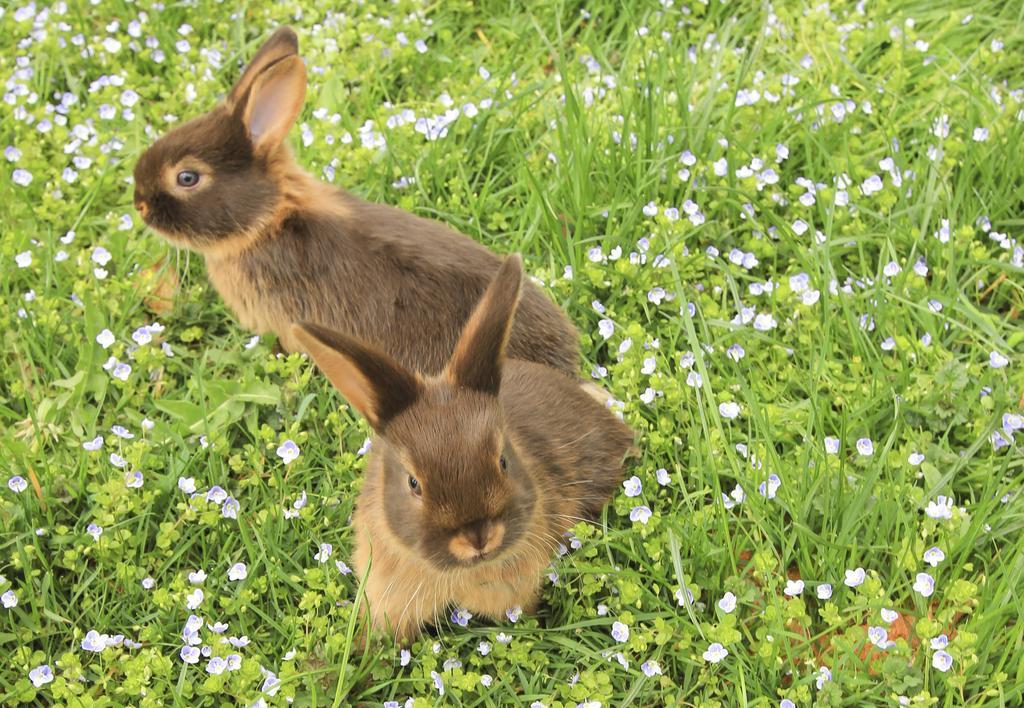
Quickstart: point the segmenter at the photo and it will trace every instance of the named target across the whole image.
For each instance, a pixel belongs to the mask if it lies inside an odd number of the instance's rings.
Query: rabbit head
[[[523,458],[507,435],[499,398],[507,339],[522,287],[522,266],[518,255],[507,258],[473,312],[443,373],[429,379],[403,368],[384,353],[351,338],[313,324],[294,324],[292,333],[345,398],[366,418],[376,432],[371,463],[381,472],[385,521],[402,545],[437,568],[465,567],[500,558],[525,535],[538,493]]]
[[[134,204],[146,223],[173,242],[197,250],[211,249],[226,240],[257,230],[271,222],[285,189],[283,174],[293,162],[283,141],[302,108],[306,87],[305,63],[298,56],[298,41],[293,29],[281,27],[263,44],[223,102],[206,114],[191,120],[163,135],[141,155],[135,167]]]

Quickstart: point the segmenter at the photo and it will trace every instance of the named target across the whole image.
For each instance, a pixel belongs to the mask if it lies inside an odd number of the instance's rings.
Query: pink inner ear
[[[257,82],[252,89],[254,93],[248,117],[248,129],[254,141],[258,141],[269,134],[275,139],[283,137],[297,113],[303,98],[303,76],[283,67],[277,71],[273,68],[267,70],[273,74]]]

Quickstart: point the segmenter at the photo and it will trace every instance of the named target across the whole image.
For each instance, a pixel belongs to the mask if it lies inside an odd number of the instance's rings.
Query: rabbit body
[[[521,289],[521,267],[517,256],[506,260],[469,318],[442,373],[425,377],[409,371],[389,356],[350,337],[312,323],[297,324],[291,332],[348,401],[366,417],[376,433],[353,520],[355,540],[354,566],[366,578],[365,591],[371,628],[391,631],[399,640],[411,637],[452,603],[495,620],[515,606],[530,611],[537,603],[543,573],[569,528],[597,516],[621,480],[623,460],[633,447],[633,432],[598,400],[592,390],[561,372],[539,364],[506,358],[505,352]]]
[[[472,614],[503,621],[508,610],[519,607],[530,614],[537,604],[543,578],[566,534],[577,522],[595,519],[622,479],[622,463],[633,442],[632,432],[575,382],[547,368],[527,362],[510,361],[506,364],[500,395],[507,444],[515,451],[521,472],[529,476],[528,491],[533,503],[530,514],[518,521],[528,527],[516,545],[490,561],[468,568],[440,569],[397,539],[393,526],[402,526],[402,518],[388,519],[387,496],[394,491],[386,482],[382,464],[386,454],[372,454],[353,518],[355,541],[353,564],[360,578],[369,569],[365,592],[373,628],[390,630],[399,640],[416,635],[424,624],[436,624],[450,605],[467,608]]]
[[[307,80],[294,31],[282,27],[263,45],[223,103],[161,137],[141,155],[135,168],[135,205],[147,223],[171,242],[203,254],[211,282],[244,327],[277,334],[286,350],[299,348],[289,332],[291,322],[308,321],[331,327],[380,348],[408,368],[428,374],[438,373],[450,356],[463,324],[499,267],[500,258],[480,244],[437,221],[422,218],[393,207],[368,202],[314,178],[299,167],[284,141],[302,107]],[[579,370],[578,334],[563,312],[537,287],[527,282],[509,343],[511,356],[544,364],[576,376]]]

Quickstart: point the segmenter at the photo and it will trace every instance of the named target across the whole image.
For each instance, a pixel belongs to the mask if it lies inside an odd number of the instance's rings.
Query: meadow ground
[[[1,161],[0,529],[0,702],[89,705],[243,703],[470,705],[1021,705],[1024,682],[1022,435],[1022,161],[1024,19],[1020,3],[919,1],[582,3],[248,2],[69,1],[6,4],[0,9]],[[306,108],[292,137],[299,161],[327,181],[448,223],[500,252],[517,251],[580,328],[587,365],[639,432],[642,453],[599,524],[579,527],[545,581],[543,612],[494,627],[460,614],[411,646],[355,651],[349,517],[360,482],[367,428],[301,356],[276,356],[272,340],[240,329],[205,280],[203,264],[144,229],[131,209],[131,166],[152,137],[211,106],[271,28],[294,24],[312,77]]]

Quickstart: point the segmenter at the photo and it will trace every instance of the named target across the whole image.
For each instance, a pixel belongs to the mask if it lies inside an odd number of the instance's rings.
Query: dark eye
[[[408,483],[410,488],[412,492],[418,496],[422,494],[422,490],[418,481],[414,476],[410,475],[408,477]]]
[[[507,461],[504,455],[502,455],[499,459],[499,463],[502,470],[502,471],[507,472],[508,467],[507,462]]]
[[[196,171],[190,170],[183,170],[178,173],[176,179],[179,186],[187,188],[193,187],[199,182],[200,176]]]

